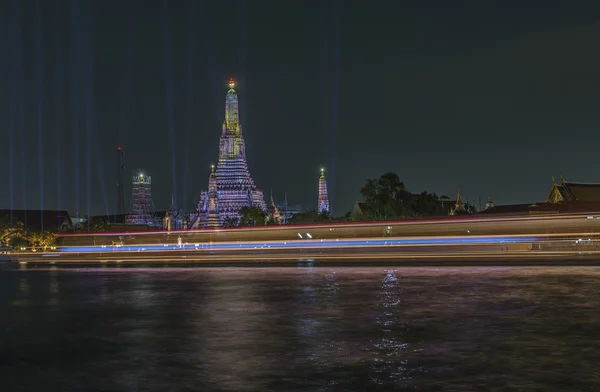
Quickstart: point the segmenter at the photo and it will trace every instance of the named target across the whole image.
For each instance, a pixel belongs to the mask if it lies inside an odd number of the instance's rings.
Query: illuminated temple
[[[246,159],[245,144],[242,132],[242,128],[239,118],[239,105],[234,81],[230,80],[225,102],[225,119],[223,123],[219,146],[219,156],[216,168],[212,167],[209,179],[209,190],[201,192],[201,196],[196,211],[190,218],[190,228],[215,227],[222,226],[240,218],[239,211],[242,207],[257,207],[264,211],[267,210],[262,191],[257,189],[250,175]]]
[[[327,185],[324,172],[324,168],[321,168],[321,174],[319,179],[318,196],[318,203],[317,210],[319,214],[330,214],[330,208],[328,196]]]

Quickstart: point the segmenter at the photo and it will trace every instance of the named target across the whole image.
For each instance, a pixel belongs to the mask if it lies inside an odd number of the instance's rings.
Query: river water
[[[4,270],[0,274],[0,391],[363,391],[412,390],[437,391],[513,390],[566,391],[595,390],[600,389],[600,269],[594,268],[289,268],[157,268]]]

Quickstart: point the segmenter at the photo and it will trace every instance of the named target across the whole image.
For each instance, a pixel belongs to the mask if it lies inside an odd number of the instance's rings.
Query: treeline
[[[448,215],[449,207],[447,201],[445,204],[442,200],[450,200],[446,197],[424,191],[420,193],[411,193],[396,173],[390,172],[375,179],[368,179],[366,183],[360,190],[363,200],[360,204],[361,212],[361,218],[369,220],[381,220]]]
[[[42,251],[54,249],[56,245],[56,239],[53,233],[49,231],[41,231],[27,230],[21,221],[15,220],[11,221],[10,217],[6,216],[0,216],[0,243],[4,246],[12,247],[14,251],[25,250]]]

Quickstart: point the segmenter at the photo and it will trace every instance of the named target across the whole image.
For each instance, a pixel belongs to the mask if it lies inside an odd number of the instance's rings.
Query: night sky
[[[167,209],[173,191],[178,205],[191,211],[201,190],[207,187],[210,163],[216,163],[228,77],[234,77],[239,85],[240,109],[250,171],[258,187],[281,203],[286,191],[289,203],[316,209],[319,168],[325,165],[334,215],[350,211],[365,180],[392,170],[398,173],[410,191],[429,191],[454,197],[459,182],[466,198],[476,203],[490,196],[499,204],[545,200],[553,178],[600,183],[598,156],[600,129],[600,1],[427,1],[423,0],[369,1],[112,1],[4,0],[0,6],[0,121],[2,170],[0,200],[1,208],[65,208],[73,215],[113,213],[116,208],[116,147],[121,144],[126,152],[125,199],[129,206],[131,173],[139,168],[152,176],[155,208]]]

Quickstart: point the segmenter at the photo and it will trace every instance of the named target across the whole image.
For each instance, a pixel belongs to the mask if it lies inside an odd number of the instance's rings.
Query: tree
[[[238,226],[239,220],[237,217],[227,217],[223,219],[223,226],[226,227],[233,227]]]
[[[317,223],[321,223],[331,221],[331,216],[326,212],[319,214],[316,209],[306,211],[296,214],[289,219],[289,224],[300,224]]]
[[[440,197],[439,197],[434,193],[429,193],[424,191],[422,193],[413,195],[410,207],[416,216],[437,216],[446,215],[448,212],[448,205],[443,203]]]
[[[423,192],[419,194],[411,194],[407,189],[396,173],[389,172],[376,179],[368,179],[365,185],[361,188],[360,192],[363,197],[363,203],[361,203],[362,219],[381,220],[416,217],[417,216],[438,216],[447,214],[447,210],[436,194],[434,193]]]
[[[14,246],[13,242],[19,238],[24,239],[26,234],[25,233],[25,229],[23,223],[17,220],[13,220],[11,223],[10,217],[6,216],[2,216],[0,219],[0,242],[1,242],[10,246]]]
[[[404,183],[400,180],[397,174],[391,172],[383,175],[376,179],[368,179],[366,184],[361,188],[360,192],[364,199],[365,211],[363,211],[367,219],[381,220],[397,218],[406,216],[408,211],[408,201],[410,194],[406,191]]]
[[[106,232],[110,230],[110,226],[106,218],[102,217],[91,217],[89,218],[88,219],[88,224],[84,223],[83,226],[88,229],[89,232],[95,233]]]
[[[50,249],[56,246],[56,239],[54,235],[47,231],[42,232],[29,232],[27,235],[27,239],[32,249],[39,249],[45,251]]]
[[[246,206],[241,208],[239,212],[240,214],[240,220],[239,222],[240,226],[254,226],[265,225],[267,217],[266,213],[260,208],[255,206],[249,207]]]

